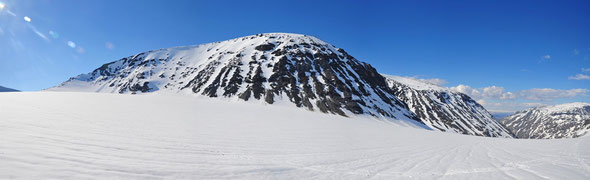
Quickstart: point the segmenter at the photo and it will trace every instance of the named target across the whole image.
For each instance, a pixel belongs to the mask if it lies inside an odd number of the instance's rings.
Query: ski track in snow
[[[470,136],[424,130],[400,123],[381,121],[368,116],[345,117],[308,111],[298,108],[239,101],[202,98],[190,96],[100,94],[96,93],[46,92],[30,92],[26,93],[0,93],[0,179],[231,179],[235,178],[256,179],[590,179],[590,145],[588,136],[572,139],[542,140],[491,138]]]

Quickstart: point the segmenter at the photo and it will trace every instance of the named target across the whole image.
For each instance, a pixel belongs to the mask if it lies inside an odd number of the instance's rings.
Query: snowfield
[[[367,115],[347,117],[308,111],[302,108],[289,107],[295,105],[266,105],[258,101],[249,102],[188,96],[153,94],[133,95],[61,92],[18,92],[14,93],[0,93],[0,179],[228,179],[233,178],[258,179],[590,179],[590,138],[586,136],[572,139],[542,140],[491,138],[471,136],[425,130],[405,121],[393,121],[379,120]]]

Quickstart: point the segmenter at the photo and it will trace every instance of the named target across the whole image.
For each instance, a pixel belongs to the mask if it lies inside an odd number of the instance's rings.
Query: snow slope
[[[481,136],[500,137],[512,138],[511,133],[501,124],[493,118],[493,117],[485,108],[465,94],[432,84],[413,78],[387,75],[383,75],[386,79],[395,96],[407,104],[409,109],[418,116],[420,120],[433,129],[442,131]]]
[[[434,131],[425,131],[406,121],[389,121],[377,120],[367,115],[356,115],[349,118],[312,112],[299,108],[269,105],[252,101],[146,94],[140,95],[58,92],[32,92],[28,93],[0,93],[0,179],[232,179],[237,178],[260,179],[499,179],[590,179],[590,140],[588,136],[572,139],[542,140],[491,138],[459,135]]]
[[[510,116],[504,118],[500,121],[519,138],[533,138],[542,139],[565,138],[569,138],[582,136],[590,131],[590,103],[577,102],[557,105],[532,108],[517,112]]]

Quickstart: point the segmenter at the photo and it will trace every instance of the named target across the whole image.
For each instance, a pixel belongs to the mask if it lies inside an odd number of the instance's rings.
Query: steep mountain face
[[[1,86],[0,87],[0,92],[18,92],[19,90],[8,88]]]
[[[425,124],[432,128],[442,131],[481,136],[500,137],[512,137],[511,133],[502,125],[492,118],[492,115],[482,106],[465,94],[415,79],[404,77],[384,75],[387,79],[387,81],[395,96],[407,104],[410,110],[416,114]]]
[[[519,138],[544,139],[567,138],[579,137],[590,131],[590,103],[570,103],[558,105],[533,108],[517,112],[514,114],[503,119],[501,122]]]
[[[263,101],[270,104],[284,102],[289,102],[298,107],[346,116],[350,114],[369,114],[375,116],[414,121],[419,121],[413,113],[408,110],[406,104],[394,96],[385,79],[371,65],[359,61],[343,50],[311,36],[281,33],[270,33],[249,36],[220,42],[194,46],[170,48],[144,52],[103,65],[90,73],[77,76],[49,90],[58,91],[84,91],[118,93],[134,93],[161,92],[195,94],[200,96],[237,98],[248,101],[252,100]]]

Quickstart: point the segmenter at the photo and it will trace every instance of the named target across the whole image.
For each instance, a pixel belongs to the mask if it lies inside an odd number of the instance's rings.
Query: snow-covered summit
[[[418,80],[400,77],[393,77],[388,80],[369,64],[359,61],[343,50],[312,36],[286,33],[268,33],[242,37],[229,40],[199,45],[168,48],[139,53],[104,65],[89,73],[74,77],[49,91],[84,91],[127,94],[152,93],[184,94],[209,97],[222,97],[231,99],[294,106],[310,110],[347,116],[358,114],[366,114],[390,120],[403,120],[419,124],[425,128],[481,136],[510,136],[505,131],[492,122],[487,121],[491,116],[478,104],[465,95],[448,93],[448,89]],[[440,104],[422,105],[418,108],[417,102],[407,100],[406,96],[426,93],[415,90],[429,89],[433,91],[427,96]],[[391,86],[392,78],[407,85]],[[451,112],[453,117],[443,115]],[[399,99],[404,98],[405,102]]]
[[[369,114],[374,116],[415,121],[419,121],[413,113],[406,109],[406,105],[393,95],[384,78],[369,64],[359,61],[343,50],[312,36],[286,33],[268,33],[242,37],[224,41],[193,46],[175,47],[144,52],[106,64],[89,73],[80,75],[69,80],[56,87],[49,89],[51,91],[83,91],[131,94],[152,92],[190,94],[211,97],[224,97],[245,100],[253,100],[265,102],[269,104],[292,104],[299,107],[347,116],[353,114]]]

